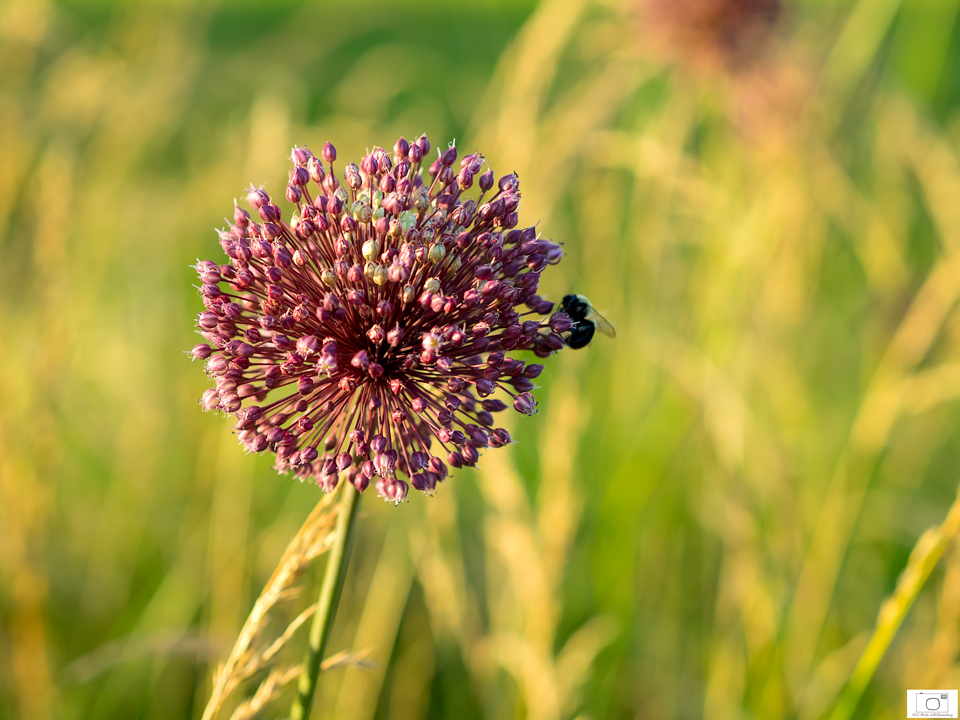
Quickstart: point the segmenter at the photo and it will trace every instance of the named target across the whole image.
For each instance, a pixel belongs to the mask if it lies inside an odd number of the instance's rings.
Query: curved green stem
[[[359,504],[360,492],[347,480],[341,500],[334,541],[328,561],[316,611],[310,631],[308,652],[298,684],[298,695],[292,707],[290,716],[291,720],[308,720],[311,710],[325,650],[336,612],[346,572],[352,541],[352,532]]]

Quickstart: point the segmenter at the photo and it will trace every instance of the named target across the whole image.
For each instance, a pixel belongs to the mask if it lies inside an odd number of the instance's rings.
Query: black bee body
[[[596,331],[596,323],[588,317],[592,312],[592,307],[586,299],[578,295],[568,294],[562,298],[561,306],[564,312],[570,317],[574,324],[565,341],[566,345],[573,349],[581,349],[590,343]]]

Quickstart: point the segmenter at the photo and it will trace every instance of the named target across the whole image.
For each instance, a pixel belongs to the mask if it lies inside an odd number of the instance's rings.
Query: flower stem
[[[290,716],[291,720],[305,720],[309,717],[320,673],[321,664],[336,612],[345,576],[352,542],[353,528],[359,504],[360,494],[351,482],[346,481],[333,543],[328,561],[316,611],[310,631],[308,652],[298,684],[298,695],[292,707]]]

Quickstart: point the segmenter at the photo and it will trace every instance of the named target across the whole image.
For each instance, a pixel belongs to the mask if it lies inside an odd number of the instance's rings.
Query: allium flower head
[[[294,148],[285,199],[295,207],[289,220],[263,189],[250,188],[246,197],[255,216],[236,206],[231,226],[219,235],[228,263],[198,262],[204,308],[197,322],[206,341],[192,349],[216,383],[200,399],[204,408],[235,414],[240,441],[252,452],[276,452],[276,469],[315,479],[326,491],[334,489],[342,473],[362,491],[372,482],[382,497],[399,503],[409,490],[400,473],[416,488],[431,493],[452,467],[475,466],[483,449],[510,443],[509,432],[495,426],[494,414],[510,407],[525,415],[536,412],[533,381],[544,368],[507,356],[509,350],[528,349],[543,358],[563,347],[563,339],[549,325],[553,304],[536,295],[541,271],[562,258],[560,246],[538,237],[534,227],[518,229],[519,179],[513,174],[496,179],[478,152],[459,159],[454,145],[429,162],[430,144],[425,134],[413,143],[398,139],[391,154],[379,148],[337,172],[335,148],[327,142],[318,158],[305,148]]]

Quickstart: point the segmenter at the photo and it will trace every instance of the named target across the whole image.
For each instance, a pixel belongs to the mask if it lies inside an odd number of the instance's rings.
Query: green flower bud
[[[377,264],[371,261],[365,262],[364,271],[364,275],[368,280],[372,280]]]
[[[402,293],[402,299],[404,303],[408,303],[412,302],[415,296],[415,290],[410,284],[404,286]]]
[[[414,199],[414,205],[418,212],[421,213],[425,212],[430,206],[430,199],[426,189],[421,187],[416,193]]]
[[[359,207],[356,208],[353,213],[354,219],[361,223],[367,224],[371,222],[373,217],[373,212],[371,207],[365,203],[359,203]],[[358,203],[353,204],[357,205]]]
[[[377,285],[380,286],[384,285],[388,279],[388,270],[383,264],[377,264],[373,272],[372,277],[373,282]]]
[[[409,232],[416,224],[416,215],[410,211],[402,211],[398,217],[398,222],[403,236],[406,236]]]
[[[428,260],[432,263],[438,263],[442,261],[446,254],[446,249],[442,243],[436,242],[430,246],[428,254]]]
[[[366,260],[371,261],[377,257],[379,253],[379,243],[375,240],[372,239],[365,242],[362,247],[362,255]]]
[[[323,283],[329,287],[333,287],[336,283],[337,279],[336,273],[332,269],[328,268],[321,273],[321,279]]]
[[[439,278],[435,277],[431,277],[426,280],[424,285],[424,289],[432,293],[436,293],[440,292],[441,284]]]

